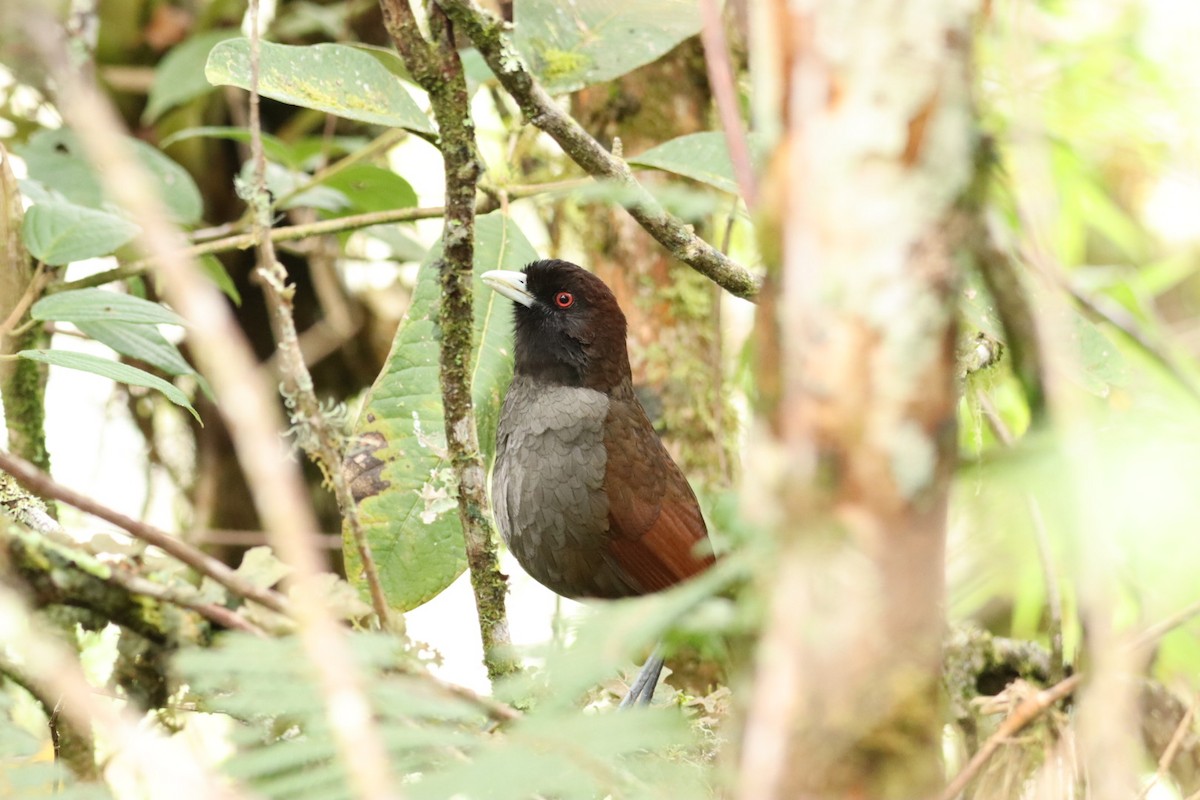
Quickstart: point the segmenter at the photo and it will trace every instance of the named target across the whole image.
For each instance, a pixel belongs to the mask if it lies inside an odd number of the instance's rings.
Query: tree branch
[[[0,469],[9,474],[26,489],[36,494],[56,499],[119,527],[145,543],[155,546],[239,596],[258,603],[280,614],[288,615],[292,613],[286,599],[276,592],[255,586],[229,567],[170,534],[147,523],[134,519],[107,507],[95,500],[60,484],[25,460],[4,451],[0,451]]]
[[[116,752],[127,755],[133,781],[146,796],[167,796],[184,800],[236,800],[243,795],[225,780],[220,780],[190,754],[178,739],[165,738],[154,725],[142,725],[132,712],[98,695],[87,681],[77,659],[60,643],[35,628],[35,616],[17,592],[0,580],[0,618],[6,620],[5,645],[9,652],[20,658],[24,674],[38,698],[59,698],[57,704],[73,730],[92,730]]]
[[[392,627],[390,610],[381,585],[372,551],[361,526],[355,501],[341,467],[344,456],[344,436],[332,423],[330,413],[321,407],[300,345],[293,312],[294,287],[288,285],[288,272],[276,256],[270,232],[273,212],[266,181],[266,161],[263,146],[258,92],[259,42],[257,31],[251,37],[250,135],[254,179],[246,200],[250,210],[259,254],[256,276],[264,294],[277,347],[276,357],[283,384],[281,389],[290,411],[290,420],[297,443],[321,471],[325,481],[332,489],[344,521],[344,528],[359,555],[373,608],[382,628],[386,631]],[[257,0],[251,0],[252,13],[257,14]]]
[[[1025,697],[1004,720],[996,731],[972,757],[968,763],[949,783],[939,796],[939,800],[954,800],[987,763],[999,748],[1057,702],[1071,695],[1082,681],[1082,674],[1076,673],[1048,689],[1034,692]]]
[[[420,220],[444,216],[446,209],[439,207],[393,209],[270,229],[269,234],[271,242],[275,243],[355,230],[380,224]],[[148,257],[68,283],[51,285],[46,291],[50,293],[99,286],[115,281],[137,276],[156,266],[156,258]],[[191,259],[204,255],[249,248],[258,244],[260,235],[256,233],[245,233],[219,238],[182,248],[177,254],[179,258]]]
[[[627,162],[606,150],[571,117],[562,111],[526,68],[504,31],[504,24],[469,0],[437,0],[438,4],[476,47],[500,82],[518,104],[527,120],[555,139],[564,152],[594,178],[610,180],[633,191],[634,200],[627,208],[632,217],[655,239],[676,257],[736,296],[752,300],[758,292],[758,281],[750,272],[695,235],[691,228],[664,210],[658,202],[633,176]]]
[[[430,7],[429,22],[433,42],[424,40],[408,0],[380,0],[385,24],[409,71],[428,94],[438,123],[445,178],[446,218],[439,270],[442,294],[439,311],[440,345],[440,373],[445,430],[451,462],[458,482],[458,507],[476,604],[486,666],[491,679],[515,672],[519,667],[511,655],[506,608],[507,579],[499,570],[496,541],[491,527],[486,485],[486,471],[478,444],[470,381],[473,314],[475,195],[480,174],[466,84],[449,17],[436,5]]]

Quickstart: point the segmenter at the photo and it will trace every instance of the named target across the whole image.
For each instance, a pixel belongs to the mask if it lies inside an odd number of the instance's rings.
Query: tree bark
[[[922,798],[941,784],[938,683],[943,615],[943,554],[947,499],[955,452],[955,254],[968,227],[957,204],[972,175],[973,130],[969,75],[971,2],[930,0],[901,4],[879,0],[797,6],[779,1],[757,7],[755,52],[758,87],[779,87],[773,99],[785,127],[763,190],[764,237],[773,236],[780,256],[768,286],[776,316],[759,330],[779,332],[779,393],[754,463],[780,463],[769,522],[777,536],[768,612],[744,736],[739,793],[742,798]]]

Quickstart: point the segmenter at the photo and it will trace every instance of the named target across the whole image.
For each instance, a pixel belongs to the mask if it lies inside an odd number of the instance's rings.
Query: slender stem
[[[437,0],[439,5],[476,47],[500,82],[517,103],[528,120],[553,138],[568,156],[594,178],[611,180],[630,189],[635,197],[626,209],[646,231],[676,257],[736,296],[752,300],[758,291],[758,281],[751,273],[700,238],[683,222],[665,211],[655,198],[634,178],[627,163],[621,158],[607,151],[570,116],[563,111],[526,69],[504,31],[503,23],[470,0]]]
[[[18,322],[37,299],[50,281],[51,275],[45,271],[44,265],[39,263],[31,280],[6,319],[0,322],[0,340],[16,330]]]
[[[275,200],[271,204],[274,209],[282,208],[286,203],[309,189],[338,174],[353,165],[385,152],[398,143],[408,133],[403,129],[391,129],[376,138],[367,145],[316,171],[311,178]]]
[[[1023,700],[1003,721],[992,736],[987,739],[966,765],[947,785],[939,796],[939,800],[954,800],[981,770],[1000,747],[1056,703],[1072,694],[1082,681],[1082,674],[1077,673],[1047,689],[1036,692]]]
[[[1168,633],[1200,615],[1200,599],[1186,606],[1145,629],[1136,637],[1131,646],[1135,648],[1142,648],[1151,646]]]
[[[476,602],[486,667],[492,679],[517,671],[518,665],[511,656],[506,607],[507,580],[499,569],[496,542],[491,528],[486,486],[486,471],[478,444],[471,389],[470,368],[473,321],[473,284],[475,197],[480,172],[464,72],[454,44],[454,33],[446,13],[435,4],[429,8],[429,22],[432,44],[422,36],[409,0],[381,0],[385,24],[411,74],[429,94],[439,129],[446,188],[446,220],[439,268],[442,296],[439,312],[440,342],[440,374],[445,428],[450,458],[458,483],[458,508]]]
[[[257,34],[251,34],[251,47],[250,138],[254,177],[247,205],[253,212],[253,225],[259,256],[256,275],[263,290],[277,346],[275,357],[283,383],[283,392],[291,406],[291,420],[298,444],[314,462],[333,491],[345,524],[345,529],[358,553],[374,610],[381,626],[386,630],[392,626],[391,616],[370,545],[361,527],[356,504],[341,468],[344,457],[344,436],[333,425],[329,415],[321,406],[301,348],[293,311],[294,288],[288,284],[288,272],[276,256],[271,235],[272,206],[266,184],[266,160],[263,146],[257,84]],[[257,0],[252,0],[251,10],[257,10]]]
[[[709,79],[739,189],[748,209],[754,211],[757,197],[756,176],[753,167],[747,137],[741,121],[733,70],[726,40],[720,5],[716,0],[701,0],[702,29],[701,36]]]
[[[1047,529],[1040,505],[1035,496],[1029,492],[1026,499],[1033,527],[1034,537],[1044,578],[1048,608],[1050,617],[1048,634],[1051,646],[1051,658],[1048,679],[1050,683],[1058,683],[1065,675],[1065,662],[1063,632],[1063,614],[1062,595],[1057,578]],[[1012,447],[1017,441],[986,392],[977,389],[976,397],[985,418],[1001,443],[1006,447]]]
[[[196,264],[183,255],[182,235],[170,220],[152,182],[133,155],[115,111],[94,84],[67,69],[61,47],[46,28],[30,25],[29,34],[58,90],[57,107],[67,123],[80,132],[81,148],[89,161],[104,168],[97,171],[109,198],[139,222],[142,231],[135,241],[155,262],[164,296],[189,324],[189,340],[198,365],[220,399],[218,410],[222,414],[259,515],[279,557],[293,569],[288,578],[301,645],[319,681],[331,731],[353,785],[360,795],[373,799],[394,798],[385,755],[359,667],[350,655],[342,630],[320,590],[323,559],[314,541],[318,527],[309,492],[297,464],[281,454],[282,419],[273,393],[246,338],[218,290],[202,277]]]
[[[1156,771],[1156,781],[1147,781],[1138,796],[1139,800],[1148,796],[1154,786],[1162,783],[1166,777],[1182,746],[1185,739],[1192,731],[1192,724],[1197,712],[1197,707],[1200,702],[1200,693],[1196,693],[1180,719],[1171,738],[1158,761]]]
[[[289,241],[359,229],[375,225],[441,217],[446,209],[439,207],[423,207],[385,210],[298,225],[270,229],[269,236],[273,243]],[[155,257],[148,257],[75,281],[54,285],[46,289],[48,293],[92,287],[140,275],[157,265]],[[192,259],[204,255],[253,247],[259,242],[256,233],[244,233],[210,240],[182,248],[174,254],[177,258]]]
[[[1063,273],[1062,269],[1055,265],[1054,276],[1062,287],[1080,307],[1102,319],[1132,341],[1179,383],[1194,399],[1200,399],[1200,390],[1193,370],[1183,365],[1167,346],[1161,343],[1122,306],[1102,296],[1090,294],[1072,283]]]

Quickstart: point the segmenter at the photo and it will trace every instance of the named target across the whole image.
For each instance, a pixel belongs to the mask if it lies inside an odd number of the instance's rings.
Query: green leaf
[[[456,484],[447,456],[439,380],[439,331],[437,320],[440,291],[435,264],[441,248],[435,248],[419,271],[412,304],[395,337],[386,367],[369,391],[352,437],[359,444],[347,459],[345,470],[359,504],[360,520],[371,547],[390,606],[403,611],[418,606],[438,594],[463,572],[466,566],[462,532],[456,508]],[[474,338],[472,355],[472,390],[480,446],[489,460],[494,448],[494,433],[503,391],[511,378],[511,303],[478,283],[474,297]],[[538,256],[513,222],[496,212],[477,219],[475,275],[491,269],[520,269]],[[356,550],[347,533],[344,550],[349,580],[365,591]]]
[[[200,257],[198,261],[201,270],[235,305],[240,306],[242,301],[240,293],[236,285],[221,261],[210,253]]]
[[[388,169],[368,164],[353,164],[337,171],[313,184],[306,173],[290,172],[268,164],[268,187],[278,195],[286,195],[303,186],[303,190],[281,204],[283,208],[310,207],[328,211],[335,216],[416,206],[417,195],[406,180]]]
[[[417,195],[408,181],[388,169],[368,164],[354,164],[339,171],[320,181],[320,185],[337,190],[347,198],[349,209],[357,213],[380,211],[417,206]]]
[[[171,375],[193,374],[194,370],[175,345],[162,336],[155,326],[118,321],[93,321],[75,322],[81,332],[121,354],[134,358],[156,367]]]
[[[200,422],[199,416],[185,395],[174,385],[144,371],[128,365],[89,354],[70,351],[54,350],[22,350],[16,355],[30,360],[96,374],[124,384],[141,386],[157,390],[174,403],[186,409]]]
[[[192,138],[205,137],[248,143],[251,138],[249,130],[245,128],[218,126],[202,126],[181,130],[167,137],[160,144],[164,150],[172,145]],[[291,147],[281,139],[267,132],[262,132],[262,139],[264,154],[268,159],[282,163],[294,168],[299,168],[300,164],[294,161]]]
[[[122,355],[137,359],[157,368],[170,375],[193,375],[200,389],[211,399],[215,399],[208,381],[190,365],[176,346],[162,335],[155,325],[143,324],[112,320],[95,320],[91,321],[78,321],[74,323],[82,333],[106,345]]]
[[[22,235],[26,246],[30,253],[48,265],[59,266],[84,259],[108,255],[133,238],[141,230],[138,226],[117,215],[66,202],[49,202],[32,205],[26,213],[22,226]]]
[[[552,0],[518,0],[515,7],[514,42],[519,52],[547,90],[553,93],[571,92],[592,84],[612,80],[663,55],[685,39],[701,31],[701,17],[695,0],[574,0],[570,4]]]
[[[631,164],[664,170],[696,180],[728,193],[738,194],[740,190],[735,177],[724,134],[720,132],[703,132],[682,136],[665,142],[629,159]],[[755,149],[753,137],[750,142],[752,154]]]
[[[26,144],[16,149],[17,154],[25,160],[30,178],[59,193],[71,202],[94,209],[104,208],[104,195],[97,176],[91,167],[75,134],[65,129],[39,131],[32,136]],[[136,139],[127,138],[127,142],[142,166],[150,172],[170,213],[182,224],[193,224],[201,219],[203,202],[198,188],[186,170],[157,149]]]
[[[459,53],[468,87],[468,94],[472,96],[481,84],[494,79],[494,75],[482,55],[476,48],[466,48],[459,51]]]
[[[96,288],[86,288],[50,294],[37,302],[31,307],[31,316],[38,321],[65,321],[75,323],[83,321],[119,321],[144,324],[164,324],[185,325],[184,321],[174,312],[159,304],[134,296]]]
[[[204,67],[210,51],[219,41],[240,36],[238,29],[229,28],[195,34],[170,50],[157,66],[142,118],[143,124],[151,124],[165,111],[212,91],[213,87],[204,76]]]
[[[1078,361],[1074,365],[1078,370],[1076,377],[1087,390],[1100,397],[1107,396],[1112,386],[1122,386],[1129,382],[1128,366],[1117,347],[1099,327],[1074,309],[1068,309],[1070,327],[1067,331],[1071,345],[1077,348]]]
[[[385,244],[391,251],[392,257],[398,261],[404,262],[423,261],[429,249],[401,230],[399,223],[370,226],[362,229],[359,232]]]
[[[535,796],[573,800],[610,797],[658,797],[697,798],[711,796],[698,779],[700,772],[680,764],[670,764],[669,748],[681,750],[694,743],[682,716],[656,709],[648,712],[584,714],[574,708],[556,714],[530,714],[505,729],[505,734],[478,748],[470,759],[447,763],[442,770],[427,775],[407,788],[411,800],[437,800],[457,796],[495,800],[524,800]],[[606,765],[600,769],[582,768],[585,764]]]
[[[380,53],[366,53],[359,48],[334,44],[291,46],[261,42],[259,90],[262,95],[283,102],[369,123],[399,127],[430,134],[433,129],[428,119],[408,94],[395,74],[380,62]],[[204,72],[212,84],[250,88],[250,48],[248,39],[239,38],[218,43],[211,52]],[[399,65],[399,58],[391,56]]]
[[[276,557],[273,550],[267,546],[257,546],[251,548],[243,555],[242,562],[235,571],[244,579],[253,585],[264,589],[272,587],[290,573],[290,568]]]

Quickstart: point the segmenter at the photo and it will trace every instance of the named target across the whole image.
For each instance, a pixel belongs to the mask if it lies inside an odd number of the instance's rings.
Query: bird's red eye
[[[568,292],[561,292],[555,295],[554,300],[555,304],[560,308],[565,309],[573,305],[574,301],[574,295]]]

